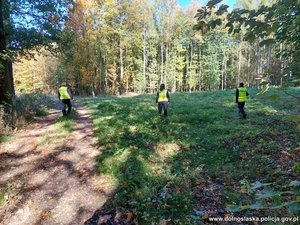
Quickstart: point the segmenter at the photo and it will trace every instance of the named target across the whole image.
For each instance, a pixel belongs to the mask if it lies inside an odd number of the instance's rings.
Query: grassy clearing
[[[263,189],[251,189],[251,184],[259,181],[262,188],[267,183],[271,183],[270,187],[279,191],[291,190],[287,185],[299,176],[299,138],[300,130],[299,115],[300,109],[298,100],[274,89],[261,96],[256,96],[257,90],[249,90],[251,99],[246,103],[247,120],[239,118],[237,106],[234,102],[234,90],[201,92],[197,93],[178,93],[170,95],[172,100],[169,106],[169,117],[158,115],[155,102],[155,97],[151,95],[123,98],[109,97],[83,100],[93,111],[94,124],[99,140],[98,144],[102,153],[98,157],[98,172],[113,176],[117,181],[117,188],[115,194],[107,204],[107,208],[116,207],[123,212],[134,212],[136,221],[142,224],[163,223],[167,221],[177,224],[201,224],[212,211],[224,214],[226,207],[239,205],[248,206],[256,201],[255,194]],[[259,210],[251,210],[244,207],[240,215],[294,215],[283,206],[278,209],[269,210],[268,205]],[[278,196],[274,199],[261,199],[262,204],[279,204],[294,200],[294,196]],[[296,95],[300,96],[300,88],[296,88],[287,90]]]

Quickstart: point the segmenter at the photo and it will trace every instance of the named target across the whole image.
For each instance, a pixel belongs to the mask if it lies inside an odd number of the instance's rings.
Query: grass
[[[59,146],[63,144],[67,136],[69,136],[74,129],[76,122],[75,123],[76,117],[76,109],[73,107],[71,112],[69,116],[64,117],[62,116],[57,119],[55,125],[46,133],[38,144],[39,147],[50,144],[55,144],[53,145]]]
[[[10,200],[10,199],[14,197],[15,192],[14,187],[14,185],[10,184],[8,184],[4,187],[0,188],[0,206],[4,205],[5,203],[6,202]]]
[[[0,136],[0,144],[3,143],[10,141],[12,138],[12,136],[10,135],[5,135],[7,134]]]
[[[234,102],[234,90],[191,93],[176,93],[171,95],[172,101],[169,106],[169,116],[158,115],[155,102],[155,96],[151,95],[118,98],[113,97],[86,99],[82,101],[93,110],[93,119],[98,139],[98,147],[102,150],[97,159],[98,165],[98,173],[103,173],[114,177],[117,181],[116,193],[109,201],[106,207],[118,207],[122,212],[133,211],[139,224],[161,223],[165,220],[177,224],[198,224],[203,222],[200,211],[207,211],[212,208],[219,209],[225,209],[227,205],[250,203],[255,200],[251,194],[244,191],[245,184],[250,184],[256,181],[271,183],[277,188],[282,188],[292,179],[296,177],[299,166],[299,155],[296,149],[299,145],[299,115],[300,109],[298,100],[274,89],[261,96],[256,96],[258,90],[250,89],[250,99],[246,104],[247,120],[239,118],[237,106]],[[292,88],[287,91],[300,96],[300,88]],[[288,215],[286,208],[273,213]],[[261,210],[260,214],[269,216],[268,211]],[[291,156],[287,160],[282,152],[285,152]]]

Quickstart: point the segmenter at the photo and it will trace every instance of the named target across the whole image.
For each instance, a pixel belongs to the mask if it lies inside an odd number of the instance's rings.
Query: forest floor
[[[0,188],[2,197],[0,207],[0,225],[7,225],[70,224],[77,225],[86,223],[93,215],[97,209],[101,207],[112,190],[106,185],[107,177],[95,175],[95,157],[99,152],[93,145],[95,142],[91,117],[87,107],[79,106],[76,109],[76,113],[72,113],[69,118],[63,118],[59,109],[52,109],[46,118],[41,119],[15,134],[9,142],[5,143],[0,146],[0,156],[1,160],[0,169]]]
[[[208,221],[214,217],[239,217],[256,218],[276,217],[298,219],[300,207],[300,153],[300,110],[299,99],[286,95],[281,90],[273,89],[262,95],[256,95],[260,90],[250,89],[250,98],[246,105],[248,116],[246,120],[239,117],[234,99],[234,90],[187,93],[172,93],[169,108],[169,116],[158,115],[154,95],[123,97],[108,97],[78,99],[80,103],[68,118],[62,117],[59,109],[52,109],[48,116],[19,131],[8,141],[0,145],[0,225],[95,225],[116,224],[165,225],[184,224],[188,225],[213,224],[224,224]],[[295,96],[300,96],[300,88],[291,88],[286,91]],[[261,224],[256,221],[243,224]],[[242,223],[229,222],[230,225]],[[296,224],[292,222],[284,224]]]

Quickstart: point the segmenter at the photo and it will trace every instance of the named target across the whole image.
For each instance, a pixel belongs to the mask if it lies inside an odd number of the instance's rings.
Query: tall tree
[[[28,54],[30,50],[44,46],[51,48],[58,39],[59,34],[63,27],[67,14],[68,10],[73,4],[73,0],[57,0],[53,1],[43,0],[38,0],[34,1],[28,0],[0,0],[0,48],[1,58],[0,87],[0,103],[5,102],[11,104],[14,93],[13,84],[12,65],[13,57],[17,54]]]

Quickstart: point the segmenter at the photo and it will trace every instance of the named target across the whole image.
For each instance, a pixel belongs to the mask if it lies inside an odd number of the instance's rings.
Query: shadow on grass
[[[217,144],[205,140],[204,135],[205,131],[198,130],[201,126],[212,124],[217,115],[209,116],[209,113],[187,117],[184,108],[178,107],[176,115],[170,107],[170,117],[166,118],[157,114],[155,104],[151,104],[154,99],[137,97],[131,101],[120,99],[104,99],[98,103],[96,99],[87,102],[94,111],[94,121],[99,139],[99,146],[103,153],[97,157],[99,173],[109,174],[116,178],[118,185],[113,196],[108,200],[103,208],[96,211],[92,218],[84,224],[97,224],[93,218],[109,217],[105,224],[123,223],[129,225],[132,221],[129,215],[134,214],[137,222],[145,224],[157,223],[168,220],[173,223],[190,224],[192,219],[190,215],[192,208],[192,197],[191,190],[196,181],[206,176],[194,170],[201,167],[203,160],[198,160],[205,155],[205,148],[215,148]],[[194,110],[198,106],[194,105],[190,110]]]
[[[93,111],[94,123],[99,140],[97,145],[102,152],[97,158],[98,166],[97,171],[114,177],[117,181],[117,186],[114,193],[101,209],[96,210],[93,216],[84,224],[149,224],[154,223],[183,224],[196,224],[202,217],[200,212],[215,211],[224,215],[226,204],[249,199],[243,199],[238,190],[241,180],[246,179],[253,181],[261,179],[270,179],[265,175],[273,177],[268,159],[261,156],[257,147],[259,135],[266,130],[265,118],[242,120],[238,118],[237,108],[234,102],[234,90],[220,92],[209,92],[188,94],[174,94],[169,108],[170,114],[168,118],[158,115],[153,96],[141,96],[130,98],[114,98],[90,99],[84,101]],[[249,114],[255,114],[258,110],[249,103]],[[265,104],[258,101],[254,104],[259,107]],[[283,131],[279,125],[276,130]],[[255,155],[253,150],[258,150]],[[289,136],[293,139],[293,133]],[[232,194],[234,190],[238,194]]]

